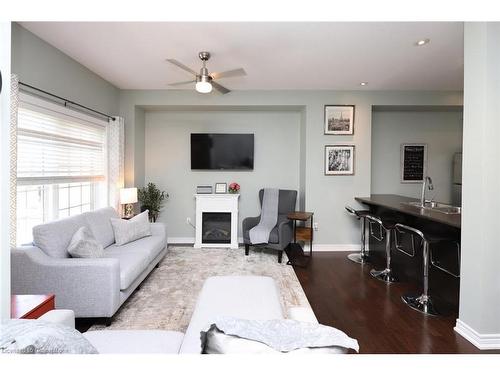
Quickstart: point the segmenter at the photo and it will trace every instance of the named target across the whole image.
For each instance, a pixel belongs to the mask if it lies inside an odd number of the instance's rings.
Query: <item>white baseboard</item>
[[[194,244],[195,242],[195,237],[168,237],[167,239],[167,243],[170,244]],[[240,244],[243,243],[243,238],[239,238],[238,240]]]
[[[360,245],[358,244],[313,244],[313,251],[316,252],[359,252],[360,250]],[[308,249],[308,245],[305,249],[306,253]]]
[[[170,244],[194,244],[195,241],[195,237],[168,237],[167,239],[167,243]]]
[[[481,334],[476,331],[471,327],[459,319],[457,319],[456,324],[454,330],[474,345],[481,350],[487,350],[500,349],[500,334]]]

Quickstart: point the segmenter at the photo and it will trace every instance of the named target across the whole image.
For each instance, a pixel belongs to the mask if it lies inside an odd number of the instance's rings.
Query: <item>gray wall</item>
[[[18,74],[20,81],[105,113],[116,115],[118,110],[119,90],[114,86],[65,54],[33,34],[16,23],[12,23],[12,53],[11,57],[12,73]]]
[[[437,112],[405,111],[399,112],[390,111],[386,112],[372,112],[372,159],[371,186],[373,194],[397,194],[412,197],[420,197],[421,191],[421,184],[400,183],[400,144],[405,143],[427,143],[428,168],[427,173],[433,180],[434,190],[427,193],[429,199],[433,198],[441,202],[451,202],[452,170],[453,153],[462,151],[462,112]]]
[[[217,182],[238,182],[241,186],[239,208],[240,230],[242,218],[259,214],[258,190],[263,187],[274,187],[299,190],[299,148],[300,112],[292,111],[261,111],[240,110],[236,111],[186,111],[146,112],[146,127],[145,176],[146,182],[154,182],[169,192],[170,198],[159,220],[168,224],[169,237],[194,237],[194,229],[185,222],[188,216],[195,222],[195,204],[193,195],[197,185],[206,184],[213,185]],[[253,133],[255,137],[254,171],[193,171],[190,167],[190,134],[197,132],[234,133]]]
[[[315,234],[315,243],[327,245],[331,244],[338,245],[345,250],[347,245],[359,243],[359,224],[344,212],[344,204],[356,205],[353,197],[369,195],[371,190],[371,118],[373,105],[462,105],[462,96],[461,92],[388,92],[366,91],[235,91],[225,95],[214,94],[204,95],[189,90],[123,90],[120,96],[120,114],[125,117],[126,127],[126,137],[132,136],[126,146],[126,185],[131,186],[141,186],[141,165],[134,165],[138,154],[143,154],[149,146],[147,138],[145,145],[133,140],[140,128],[135,126],[136,109],[141,107],[147,110],[164,106],[183,108],[200,107],[230,107],[234,109],[240,106],[292,106],[302,110],[301,135],[305,141],[304,148],[296,152],[301,160],[300,168],[306,171],[302,182],[305,186],[305,208],[315,212],[315,218],[319,229]],[[324,176],[324,146],[335,143],[356,145],[356,174],[352,176]],[[324,104],[354,104],[356,108],[355,129],[353,136],[329,136],[323,134]],[[186,189],[192,192],[195,186],[186,185]],[[160,185],[163,189],[170,190],[170,186]],[[174,232],[170,231],[171,236],[178,236]]]

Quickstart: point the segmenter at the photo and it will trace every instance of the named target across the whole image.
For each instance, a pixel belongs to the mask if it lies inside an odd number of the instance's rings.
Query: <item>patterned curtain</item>
[[[119,190],[124,187],[124,119],[120,117],[115,117],[114,119],[110,119],[107,134],[108,166],[108,199],[109,205],[115,208],[121,213],[121,208],[119,200]]]
[[[12,75],[11,80],[10,116],[10,245],[14,248],[17,244],[16,238],[17,226],[17,210],[16,206],[17,200],[17,123],[18,115],[19,93],[19,81],[17,75]]]

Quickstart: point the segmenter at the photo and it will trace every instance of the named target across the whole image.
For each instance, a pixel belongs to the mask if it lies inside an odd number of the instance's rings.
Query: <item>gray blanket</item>
[[[343,332],[335,328],[315,323],[303,322],[282,319],[276,320],[252,320],[240,319],[229,317],[218,317],[207,331],[202,331],[201,336],[203,352],[210,353],[211,340],[214,332],[217,332],[237,338],[255,341],[265,344],[277,351],[285,353],[304,348],[339,348],[352,349],[359,352],[359,346],[357,340],[348,336]],[[225,348],[216,348],[219,350]]]
[[[259,224],[249,231],[250,242],[253,244],[264,244],[269,242],[269,237],[272,230],[277,225],[278,215],[279,189],[272,189],[264,188],[262,207],[260,220]]]

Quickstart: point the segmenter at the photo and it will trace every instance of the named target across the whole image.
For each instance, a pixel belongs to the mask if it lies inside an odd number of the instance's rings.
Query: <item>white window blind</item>
[[[18,185],[36,185],[66,183],[89,181],[105,181],[106,169],[106,127],[74,117],[46,110],[41,110],[25,103],[21,103],[18,114],[18,170],[17,177]]]
[[[46,222],[82,213],[106,206],[108,201],[108,170],[107,129],[108,123],[43,99],[21,93],[18,111],[17,142],[17,190],[16,194],[17,212],[17,244],[31,243],[33,226]]]

